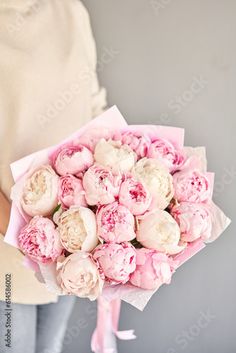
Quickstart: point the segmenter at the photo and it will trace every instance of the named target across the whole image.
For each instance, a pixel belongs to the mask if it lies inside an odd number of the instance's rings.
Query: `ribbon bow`
[[[94,353],[117,353],[116,338],[123,340],[128,340],[135,339],[136,337],[133,330],[119,331],[118,330],[119,321],[121,305],[121,300],[117,299],[109,301],[102,296],[98,297],[97,320],[97,325],[92,337],[91,348]]]

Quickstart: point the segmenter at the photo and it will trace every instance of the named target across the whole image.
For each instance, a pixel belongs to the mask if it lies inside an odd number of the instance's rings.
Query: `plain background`
[[[99,64],[98,69],[101,82],[108,90],[109,105],[116,104],[130,123],[151,123],[184,127],[186,131],[186,144],[194,146],[203,145],[207,147],[209,170],[216,172],[215,200],[232,220],[234,220],[236,192],[236,161],[235,157],[236,143],[235,135],[236,131],[236,0],[132,0],[126,1],[118,0],[83,0],[90,13],[95,37],[97,42]],[[138,337],[135,341],[119,342],[119,353],[144,353],[236,353],[236,245],[235,226],[233,222],[221,238],[209,246],[178,270],[169,286],[163,286],[153,297],[143,313],[128,305],[123,304],[120,325],[121,329],[134,328]],[[95,325],[95,304],[86,301],[78,301],[69,326],[64,347],[64,353],[90,353],[90,338]]]

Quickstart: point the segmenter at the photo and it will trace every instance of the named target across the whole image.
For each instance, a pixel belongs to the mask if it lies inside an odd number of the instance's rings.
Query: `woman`
[[[96,52],[88,15],[86,10],[79,0],[0,0],[0,153],[0,260],[0,352],[33,353],[60,352],[68,320],[74,301],[73,297],[62,297],[58,300],[54,295],[48,292],[35,278],[33,272],[23,266],[21,253],[3,242],[3,235],[6,231],[9,215],[9,196],[12,183],[9,164],[15,160],[44,147],[57,143],[104,110],[106,106],[106,97],[105,90],[99,87],[96,72]],[[6,316],[6,304],[10,297],[12,313]]]

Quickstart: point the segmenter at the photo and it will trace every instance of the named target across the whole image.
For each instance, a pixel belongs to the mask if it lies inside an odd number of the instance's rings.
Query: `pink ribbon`
[[[121,300],[117,299],[109,301],[102,296],[98,297],[97,316],[97,325],[92,337],[91,348],[94,353],[117,353],[116,342],[116,338],[123,340],[128,340],[135,339],[136,337],[133,330],[119,331],[118,330],[119,321],[121,305]]]

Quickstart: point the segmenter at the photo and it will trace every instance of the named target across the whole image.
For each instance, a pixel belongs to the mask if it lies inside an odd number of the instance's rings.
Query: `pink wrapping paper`
[[[206,152],[204,147],[184,147],[184,129],[165,126],[145,125],[128,125],[124,118],[115,105],[100,116],[93,120],[56,146],[50,147],[32,154],[13,163],[11,166],[13,177],[16,183],[12,189],[11,195],[13,202],[9,227],[4,240],[9,244],[18,247],[17,237],[20,229],[25,225],[27,218],[21,211],[20,203],[21,189],[28,172],[38,166],[49,162],[50,156],[54,151],[65,144],[91,135],[97,138],[104,136],[108,137],[117,130],[128,131],[139,131],[152,137],[157,135],[161,138],[170,140],[174,146],[179,149],[183,148],[187,156],[192,158],[192,163],[198,167],[202,172],[206,172],[207,168]],[[116,298],[124,300],[142,311],[152,296],[157,291],[152,291],[140,289],[128,284],[109,287],[104,288],[104,297],[110,300]],[[209,206],[213,212],[213,232],[209,242],[215,240],[224,230],[229,225],[230,221],[218,207],[212,202]],[[55,265],[40,265],[41,271],[43,273],[47,288],[60,294],[60,291],[54,279],[55,269]],[[180,265],[188,260],[205,246],[202,242],[195,242],[179,255]],[[26,258],[25,264],[35,270],[38,265]],[[212,184],[214,183],[214,173],[208,173]]]
[[[23,158],[11,164],[11,169],[13,178],[16,183],[12,188],[11,197],[13,201],[13,206],[11,210],[11,214],[9,227],[5,236],[5,242],[13,246],[18,247],[17,237],[19,230],[26,223],[27,219],[26,215],[20,212],[21,208],[20,201],[22,186],[26,178],[29,171],[43,164],[49,163],[49,159],[54,150],[67,143],[76,140],[81,136],[85,134],[89,131],[100,131],[108,135],[117,129],[123,129],[127,127],[127,123],[116,106],[114,106],[95,119],[91,121],[69,137],[57,145],[44,149]]]
[[[90,142],[92,147],[94,140],[104,136],[110,137],[116,130],[140,132],[147,134],[152,138],[157,135],[160,138],[169,140],[178,149],[183,149],[185,153],[190,159],[186,168],[194,166],[203,172],[207,172],[206,152],[204,147],[184,147],[184,129],[164,126],[144,125],[128,125],[115,105],[100,116],[93,120],[59,144],[32,154],[18,161],[14,162],[11,166],[13,177],[16,183],[12,189],[11,197],[13,201],[9,227],[5,237],[5,242],[15,247],[19,247],[17,239],[19,231],[26,223],[28,218],[22,210],[20,202],[22,186],[27,176],[29,171],[43,164],[49,163],[50,158],[54,151],[65,144],[85,139],[91,136]],[[161,284],[154,290],[146,290],[132,286],[131,284],[111,286],[106,286],[103,291],[103,295],[99,302],[99,310],[98,325],[93,337],[92,345],[94,352],[105,353],[116,352],[116,347],[105,349],[104,344],[105,337],[101,332],[103,319],[108,322],[109,327],[110,339],[112,335],[125,339],[131,339],[135,337],[131,331],[126,331],[122,333],[118,331],[118,323],[121,299],[141,310],[143,310],[154,293],[158,290]],[[55,278],[55,273],[56,269],[55,264],[49,265],[38,265],[27,258],[25,258],[24,264],[36,271],[40,268],[37,278],[45,282],[47,289],[61,295],[61,290],[57,284]],[[213,221],[213,228],[212,235],[208,242],[215,241],[231,222],[218,207],[213,202],[209,202],[208,206],[211,210]],[[179,267],[205,247],[205,245],[200,239],[187,246],[183,252],[175,256]],[[208,176],[212,185],[214,184],[214,174],[208,172]]]

